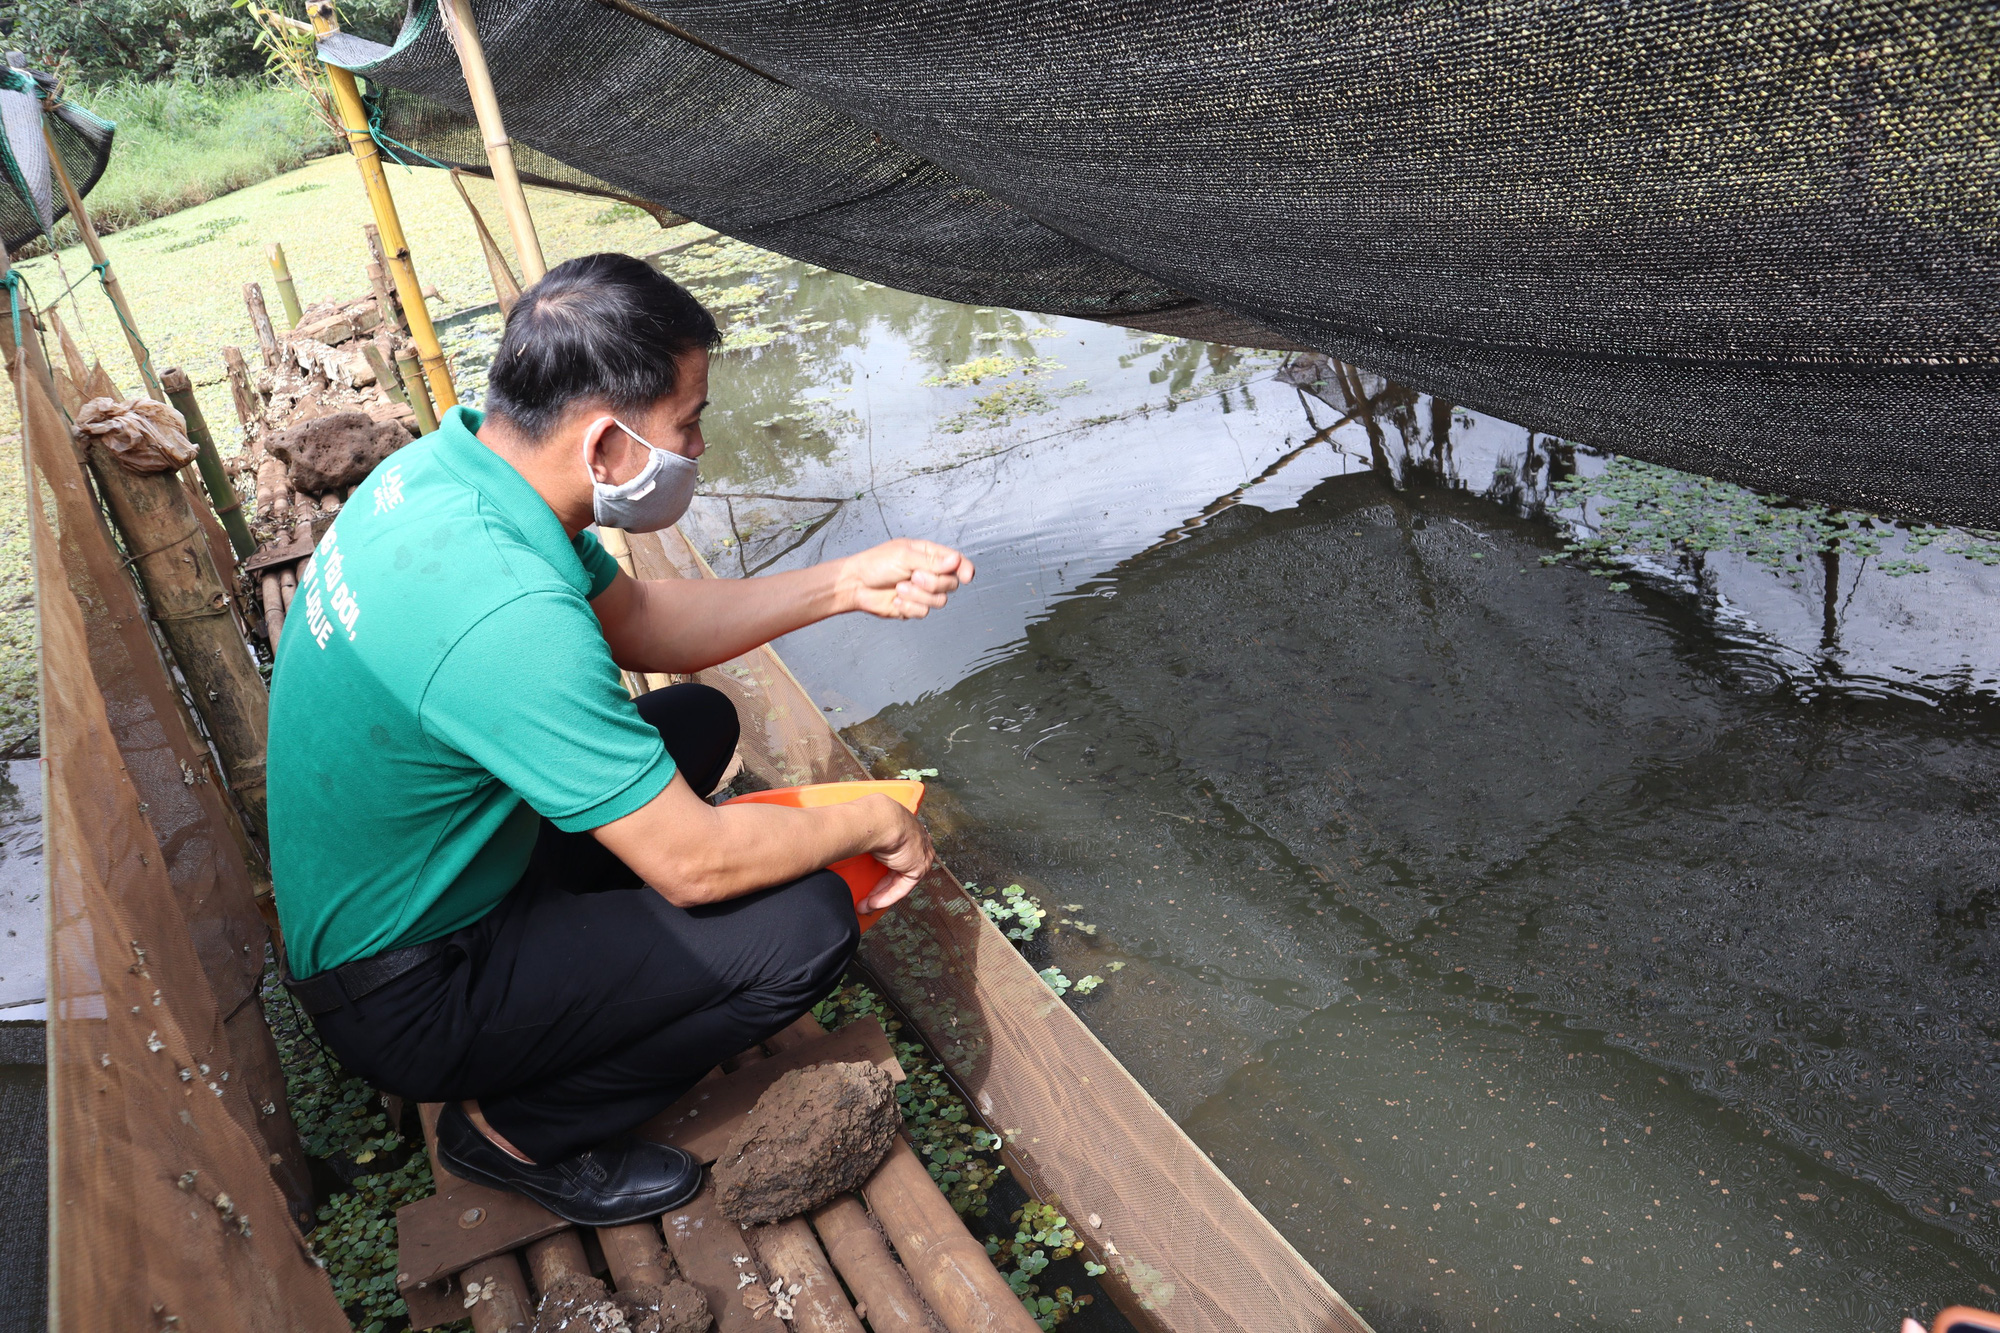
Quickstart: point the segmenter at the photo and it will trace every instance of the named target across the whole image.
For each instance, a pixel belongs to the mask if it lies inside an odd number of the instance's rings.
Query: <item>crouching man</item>
[[[737,744],[738,718],[721,692],[687,683],[629,699],[618,670],[686,674],[727,660],[787,632],[846,611],[920,619],[972,576],[971,562],[931,542],[899,540],[808,570],[755,579],[639,582],[623,574],[585,527],[661,530],[682,516],[695,486],[715,321],[688,293],[637,259],[598,254],[554,268],[513,309],[491,371],[486,414],[454,408],[438,431],[391,456],[352,495],[302,578],[278,656],[270,711],[269,812],[275,883],[292,991],[346,1067],[381,1089],[447,1105],[437,1124],[439,1158],[460,1176],[527,1194],[576,1225],[620,1224],[679,1206],[699,1187],[701,1167],[682,1151],[630,1136],[719,1062],[785,1027],[831,989],[857,945],[856,911],[844,883],[824,866],[870,852],[892,871],[863,906],[874,910],[903,898],[933,856],[922,825],[886,796],[815,810],[708,804]]]

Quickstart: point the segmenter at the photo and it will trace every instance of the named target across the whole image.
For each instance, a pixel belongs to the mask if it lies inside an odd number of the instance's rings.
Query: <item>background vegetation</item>
[[[256,25],[240,0],[12,0],[0,8],[0,45],[27,53],[31,68],[60,76],[65,97],[117,125],[111,163],[89,200],[94,221],[107,233],[173,213],[272,177],[335,149],[335,141],[295,82],[271,66]],[[359,0],[341,8],[342,26],[383,41],[393,38],[404,14],[402,0]],[[56,228],[59,246],[79,239],[67,221]]]

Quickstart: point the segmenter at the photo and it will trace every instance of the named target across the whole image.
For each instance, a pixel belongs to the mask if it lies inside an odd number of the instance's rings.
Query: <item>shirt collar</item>
[[[481,412],[461,405],[449,409],[434,436],[439,459],[456,475],[476,489],[497,515],[508,523],[580,593],[588,597],[592,581],[578,550],[582,538],[571,539],[546,501],[510,463],[476,437],[484,419]]]

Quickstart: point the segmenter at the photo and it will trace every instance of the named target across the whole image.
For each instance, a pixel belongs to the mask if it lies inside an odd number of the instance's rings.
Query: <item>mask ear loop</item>
[[[631,434],[615,417],[608,414],[595,420],[586,428],[582,441],[582,462],[588,479],[594,490],[597,486],[615,484],[608,482],[600,482],[596,474],[595,461],[606,430],[610,426],[615,425]]]

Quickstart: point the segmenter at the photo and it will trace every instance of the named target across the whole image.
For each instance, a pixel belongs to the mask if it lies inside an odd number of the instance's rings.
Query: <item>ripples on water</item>
[[[883,765],[942,769],[932,806],[942,846],[962,877],[1028,886],[1061,920],[1035,957],[1112,980],[1076,1008],[1156,1096],[1378,1329],[1894,1328],[1896,1317],[1956,1300],[1997,1303],[2000,1020],[1989,917],[2000,903],[1996,682],[2000,579],[1963,561],[1895,581],[1852,559],[1780,574],[1731,556],[1634,577],[1631,591],[1540,559],[1561,549],[1549,480],[1601,460],[1361,374],[1035,316],[951,306],[770,262],[759,320],[782,335],[718,362],[705,498],[687,526],[724,573],[794,567],[898,533],[958,543],[983,564],[979,583],[921,626],[832,621],[779,645],[817,697]],[[1050,405],[990,429],[936,429],[994,387],[922,382],[993,351],[1060,361]]]

